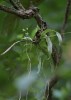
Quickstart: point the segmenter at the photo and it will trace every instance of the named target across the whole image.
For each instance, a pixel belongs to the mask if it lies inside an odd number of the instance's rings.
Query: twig
[[[18,10],[19,8],[17,4],[12,0],[9,0],[11,4],[12,4],[14,8]]]
[[[44,26],[45,23],[38,14],[38,9],[36,7],[32,8],[29,9],[24,11],[24,9],[20,10],[17,10],[13,8],[7,7],[5,5],[1,5],[0,3],[0,10],[4,11],[5,12],[10,13],[22,18],[23,19],[28,19],[34,17],[36,20],[40,28],[41,27],[43,26],[44,28],[45,24]],[[43,24],[43,25],[42,26],[42,24]]]
[[[47,82],[47,84],[45,92],[45,96],[46,100],[52,100],[52,86],[53,88],[58,81],[59,79],[59,77],[55,75],[55,76],[52,77],[49,81],[49,86]],[[49,87],[49,88],[48,89],[48,87]]]
[[[46,87],[45,96],[46,100],[52,100],[52,86],[53,88],[55,84],[59,81],[59,77],[56,75],[50,79],[49,84],[49,91],[48,88],[48,83]],[[61,31],[62,38],[64,34],[64,33],[67,23],[69,15],[70,6],[71,4],[71,0],[68,0],[67,3],[66,11],[65,14],[64,21]],[[57,52],[56,47],[53,46],[53,53],[52,53],[54,64],[57,65],[59,64],[61,57],[62,56],[58,53]],[[48,95],[48,99],[47,97]]]
[[[71,2],[71,0],[67,0],[67,5],[65,13],[63,25],[61,30],[62,38],[64,34],[64,33],[67,23],[69,15],[70,8]]]
[[[0,3],[0,10],[4,11],[5,12],[13,14],[17,14],[17,12],[13,9],[9,7],[4,6],[6,5],[1,5]]]
[[[8,7],[4,6],[6,5],[1,5],[0,3],[0,10],[4,11],[5,12],[13,14],[23,19],[28,19],[33,17],[34,15],[34,13],[32,9],[26,10],[24,13],[24,10],[19,11],[21,10],[16,10],[12,8]]]
[[[25,9],[21,3],[20,4],[20,0],[17,0],[17,4],[21,10],[22,9],[25,10]]]

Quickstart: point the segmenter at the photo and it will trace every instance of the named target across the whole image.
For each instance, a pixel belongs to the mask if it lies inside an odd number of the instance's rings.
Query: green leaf
[[[50,38],[46,35],[46,41],[48,45],[47,46],[49,54],[52,54],[52,43]]]
[[[7,49],[0,55],[4,55],[5,54],[13,48],[11,47],[13,47],[17,44],[21,42],[25,42],[27,39],[27,41],[31,41],[32,43],[32,39],[29,37],[25,37],[20,40],[15,42]]]
[[[31,34],[32,34],[32,37],[34,37],[36,33],[39,29],[39,27],[37,25],[36,28],[34,28]]]
[[[8,48],[2,53],[0,54],[3,55],[7,53],[7,52],[11,50],[11,48],[20,42],[22,41],[18,41],[16,42],[15,42]]]
[[[56,32],[57,38],[58,36],[59,44],[59,46],[62,42],[62,38],[60,33],[58,32]]]
[[[44,30],[41,34],[42,36],[45,35],[47,35],[45,34],[54,30],[48,29]]]

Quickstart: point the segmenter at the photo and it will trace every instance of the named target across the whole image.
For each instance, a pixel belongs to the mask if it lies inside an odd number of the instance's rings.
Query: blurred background
[[[54,73],[54,66],[51,59],[50,60],[47,54],[46,55],[36,46],[29,42],[20,42],[20,43],[15,45],[12,49],[5,54],[1,56],[0,57],[0,100],[43,100],[44,96],[45,88],[47,82]],[[13,15],[0,11],[0,54],[2,53],[15,42],[19,40],[25,36],[26,34],[30,37],[32,38],[34,37],[37,26],[37,25],[36,21],[32,18],[33,19],[29,19],[23,20]],[[67,26],[66,27],[63,44],[62,43],[61,49],[62,47],[62,59],[60,63],[60,65],[57,71],[58,73],[61,77],[61,79],[54,88],[53,91],[53,96],[54,100],[71,100],[71,7],[70,9],[70,13]],[[59,32],[61,32],[61,28],[63,24],[64,17],[67,1],[68,0],[33,0],[33,4],[34,4],[39,7],[41,16],[43,17],[44,21],[46,21],[48,25],[49,28],[55,30]],[[28,9],[30,0],[21,0],[22,4]],[[8,0],[0,0],[0,4],[4,4],[8,6],[10,6],[10,4]]]

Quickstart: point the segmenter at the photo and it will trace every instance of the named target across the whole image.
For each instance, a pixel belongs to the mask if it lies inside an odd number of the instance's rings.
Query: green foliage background
[[[40,56],[41,58],[42,65],[40,70],[41,70],[37,80],[32,85],[28,90],[28,94],[27,96],[28,100],[43,100],[46,83],[49,78],[54,74],[54,67],[53,63],[51,59],[49,59],[48,53],[45,54],[44,55],[43,50],[39,49],[39,47],[27,42],[28,45],[25,46],[26,42],[21,42],[15,46],[8,52],[5,55],[1,56],[0,57],[0,100],[18,100],[19,96],[18,91],[14,85],[14,83],[15,79],[24,74],[29,72],[30,68],[30,63],[33,71],[35,69],[37,72],[37,68],[39,64],[39,60]],[[16,17],[16,16],[0,11],[0,54],[6,50],[11,44],[18,40],[19,40],[25,36],[25,32],[22,30],[24,29],[26,30],[26,34],[28,31],[30,37],[33,38],[35,34],[34,32],[37,25],[36,21],[34,19],[24,20],[21,19]],[[53,94],[54,100],[70,100],[71,98],[71,11],[69,16],[68,23],[66,27],[64,41],[62,45],[63,52],[62,57],[63,55],[62,60],[58,69],[57,72],[61,77],[61,79],[55,87],[53,91]],[[35,0],[35,4],[39,7],[40,11],[40,13],[43,18],[47,23],[49,28],[57,31],[60,32],[62,25],[64,17],[67,0],[40,0],[39,4],[37,4],[37,0]],[[30,0],[21,0],[22,4],[26,7],[28,7],[29,1]],[[5,5],[10,6],[10,4],[6,2],[4,1],[6,0],[0,0],[1,5],[2,4],[7,4]],[[45,45],[43,44],[45,43],[41,44],[42,47],[45,51]],[[24,96],[23,95],[22,100],[26,100],[26,96]],[[28,54],[30,58],[30,60],[29,62]],[[28,29],[27,31],[26,29],[27,27]]]

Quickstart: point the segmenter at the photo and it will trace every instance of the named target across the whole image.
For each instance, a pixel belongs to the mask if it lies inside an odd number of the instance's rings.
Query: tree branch
[[[21,10],[22,9],[25,10],[25,9],[21,3],[20,4],[20,0],[17,0],[17,4]]]
[[[36,32],[36,34],[34,40],[33,38],[34,42],[35,43],[39,42],[36,40],[40,40],[40,35],[43,30],[47,29],[47,23],[44,21],[43,20],[39,13],[39,9],[36,7],[32,6],[27,10],[23,7],[19,0],[17,2],[17,4],[12,0],[10,0],[11,5],[12,4],[14,8],[13,9],[5,6],[6,5],[0,5],[0,10],[4,11],[5,12],[13,14],[23,19],[29,19],[33,17],[33,19],[34,17],[37,23],[40,28],[40,31],[38,32],[38,36]],[[39,39],[38,37],[39,34]],[[16,5],[18,4],[18,6]]]
[[[17,10],[13,8],[7,7],[5,5],[1,5],[0,3],[0,10],[4,11],[5,12],[10,13],[22,18],[23,19],[28,19],[34,17],[36,19],[37,23],[40,28],[44,27],[44,23],[47,23],[43,21],[38,12],[39,12],[37,7],[34,7],[24,11],[24,9],[21,9],[17,8],[20,10]]]
[[[67,0],[67,5],[65,13],[63,25],[61,30],[62,38],[64,34],[64,33],[67,23],[69,15],[70,8],[71,2],[71,0]]]
[[[4,6],[6,5],[1,5],[0,3],[0,10],[1,10],[8,13],[15,14],[16,16],[17,12],[16,10],[9,7]]]
[[[20,2],[19,1],[19,0],[17,1],[19,2],[17,2],[19,6],[16,6],[16,5],[13,0],[10,0],[10,1],[14,8],[13,9],[5,6],[4,5],[0,5],[0,10],[4,11],[5,12],[13,14],[23,19],[28,19],[33,17],[33,19],[34,17],[37,23],[40,28],[41,29],[37,31],[35,35],[35,38],[33,40],[34,45],[35,43],[39,43],[41,34],[41,32],[47,29],[48,28],[47,24],[42,18],[39,13],[39,9],[38,8],[33,6],[28,9],[29,10],[24,9],[24,8]],[[50,79],[49,84],[49,91],[48,89],[48,84],[47,84],[45,93],[45,97],[49,96],[48,97],[48,100],[52,100],[51,97],[52,99],[51,93],[52,95],[52,90],[51,90],[57,82],[59,79],[57,76],[54,76],[54,77]],[[49,92],[49,95],[48,93]]]
[[[19,10],[19,8],[17,4],[12,0],[9,0],[11,4],[12,4],[15,9]]]
[[[47,84],[45,92],[45,96],[46,100],[52,100],[52,89],[59,80],[59,77],[56,75],[52,77]],[[49,84],[48,85],[48,83],[49,83]]]
[[[45,94],[45,96],[46,100],[52,100],[52,89],[59,80],[59,77],[56,75],[49,80],[49,84],[47,83]],[[64,33],[67,23],[69,15],[70,6],[71,4],[71,0],[67,0],[67,5],[64,19],[63,25],[61,30],[61,34],[63,38]],[[59,61],[60,63],[61,56],[58,54],[57,53],[56,47],[53,46],[53,51],[52,56],[53,54],[54,65],[58,65]]]
[[[0,5],[0,10],[4,11],[5,12],[10,13],[22,18],[23,19],[28,19],[33,17],[34,15],[34,13],[32,9],[26,10],[25,13],[23,9],[22,11],[13,9],[14,8],[7,7],[4,5]]]

